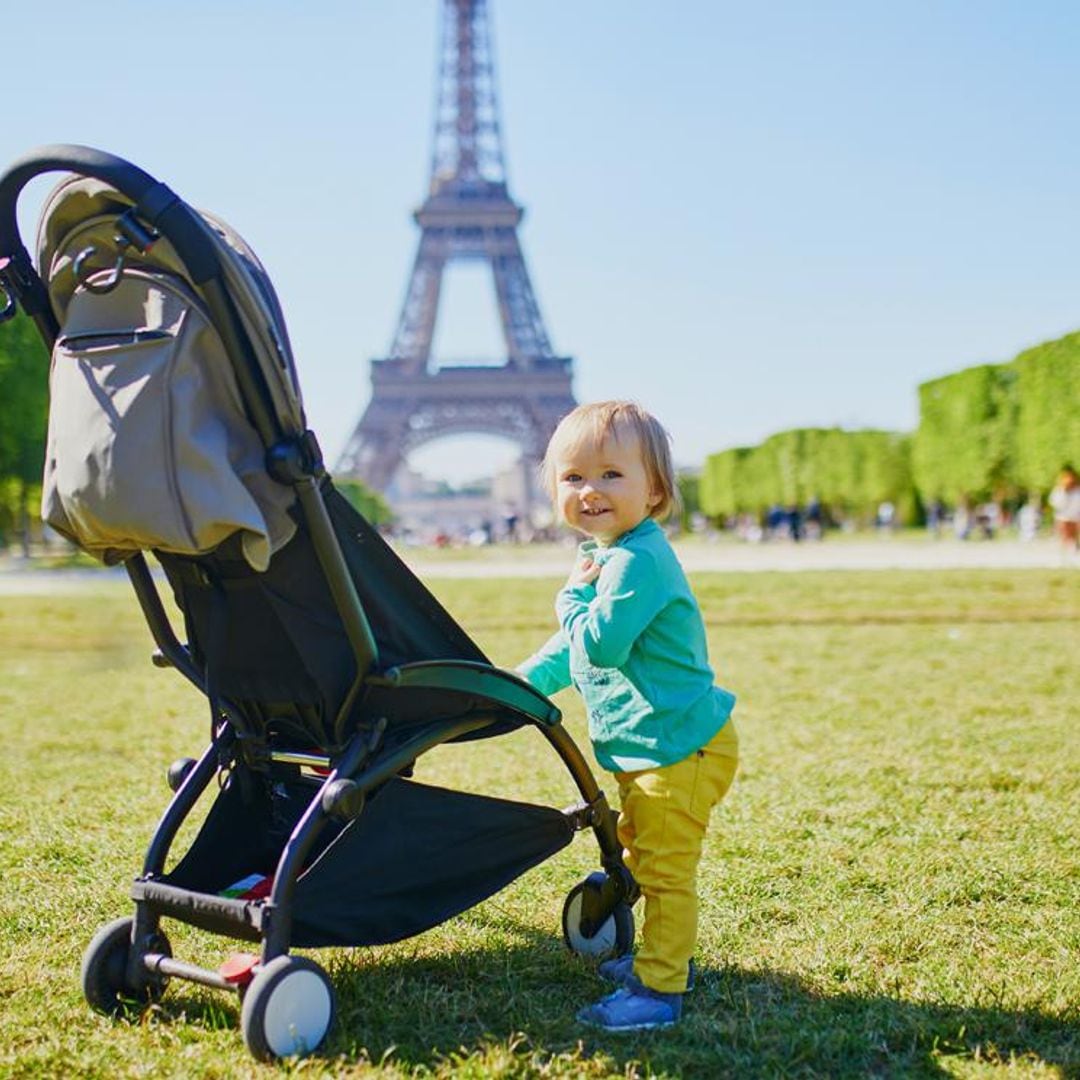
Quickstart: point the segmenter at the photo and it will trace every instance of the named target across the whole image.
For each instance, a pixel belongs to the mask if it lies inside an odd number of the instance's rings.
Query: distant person
[[[518,669],[538,690],[549,695],[572,684],[582,695],[597,761],[615,776],[620,792],[619,838],[627,852],[627,865],[641,886],[645,908],[640,952],[604,961],[598,972],[619,989],[578,1013],[579,1021],[613,1032],[669,1027],[679,1021],[697,937],[696,874],[711,811],[727,792],[737,768],[738,742],[731,716],[735,696],[714,684],[700,608],[660,524],[677,499],[667,434],[656,419],[632,402],[612,401],[576,407],[555,429],[542,465],[544,484],[562,521],[585,536],[575,565],[555,604],[560,630]]]
[[[961,500],[958,504],[953,515],[953,531],[956,538],[962,540],[968,540],[972,526],[970,509],[966,500]]]
[[[798,505],[792,503],[787,512],[787,516],[789,532],[791,539],[795,542],[799,542],[803,536],[803,518],[802,513]]]
[[[885,500],[880,503],[877,513],[877,526],[883,531],[891,531],[895,523],[895,506],[890,500]]]
[[[766,513],[766,534],[768,538],[776,538],[786,533],[787,521],[785,513],[782,507],[777,504],[773,504],[768,509]]]
[[[515,509],[511,508],[504,515],[503,521],[506,539],[510,543],[518,543],[518,528],[519,518]]]
[[[805,514],[805,533],[808,540],[820,540],[823,535],[823,510],[820,500],[815,496],[808,501]]]
[[[764,537],[764,531],[757,516],[748,512],[735,516],[734,530],[737,538],[745,542],[756,543],[761,542]]]
[[[1030,542],[1036,538],[1041,524],[1043,511],[1041,495],[1037,492],[1031,492],[1017,514],[1018,535],[1021,541]]]
[[[993,539],[1000,523],[1001,515],[999,506],[996,502],[990,501],[977,506],[975,514],[975,522],[983,538],[989,540]]]
[[[1080,550],[1080,478],[1072,465],[1066,464],[1061,470],[1056,484],[1049,496],[1049,502],[1054,514],[1055,529],[1065,553],[1072,554]]]
[[[942,501],[937,498],[933,498],[927,507],[926,516],[926,526],[928,531],[936,538],[940,536],[942,524],[945,516],[945,510]]]

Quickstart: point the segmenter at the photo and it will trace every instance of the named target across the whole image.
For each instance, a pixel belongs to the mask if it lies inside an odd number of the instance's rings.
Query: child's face
[[[558,448],[554,456],[554,473],[556,484],[556,505],[562,519],[572,527],[604,544],[609,544],[644,520],[661,501],[662,495],[654,490],[645,464],[639,439],[628,432],[618,438],[609,437],[598,445],[587,441],[578,446]]]

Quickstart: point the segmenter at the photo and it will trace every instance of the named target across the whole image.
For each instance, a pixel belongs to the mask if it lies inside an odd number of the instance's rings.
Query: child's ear
[[[649,494],[647,504],[650,510],[650,511],[656,508],[663,500],[663,494],[660,492],[654,491]]]

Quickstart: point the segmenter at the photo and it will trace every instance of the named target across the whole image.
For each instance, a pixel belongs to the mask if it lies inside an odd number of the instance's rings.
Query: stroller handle
[[[0,219],[0,244],[9,244],[17,235],[17,228],[12,227],[14,203],[25,184],[38,175],[52,171],[66,171],[99,178],[136,201],[141,198],[145,191],[157,183],[148,173],[118,157],[86,146],[67,144],[52,144],[35,148],[15,160],[0,177],[0,205],[7,211]]]
[[[16,297],[27,314],[36,322],[50,348],[59,330],[44,286],[20,238],[16,211],[19,195],[29,181],[47,172],[62,171],[100,180],[133,202],[134,215],[166,237],[183,263],[188,276],[207,302],[231,360],[251,419],[268,450],[284,435],[273,410],[268,391],[251,354],[251,345],[224,285],[224,271],[213,237],[197,213],[168,187],[123,158],[89,147],[67,143],[37,147],[15,161],[0,177],[0,286],[9,301],[0,313],[0,321],[12,314]]]
[[[29,181],[42,174],[55,171],[70,172],[101,180],[132,200],[139,216],[166,234],[197,285],[220,273],[220,266],[212,243],[191,209],[166,186],[138,167],[117,156],[89,147],[71,144],[55,144],[36,148],[16,160],[0,177],[0,255],[16,256],[24,250],[18,229],[16,208],[19,195]]]

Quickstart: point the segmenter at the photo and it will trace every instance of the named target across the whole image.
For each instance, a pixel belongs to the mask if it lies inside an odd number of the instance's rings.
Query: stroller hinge
[[[311,477],[321,478],[325,473],[322,452],[314,432],[308,429],[300,435],[281,440],[268,449],[265,459],[267,470],[276,481],[283,484],[294,484],[299,483]]]
[[[595,819],[595,805],[581,802],[564,808],[562,812],[575,832],[583,831],[593,827]]]
[[[161,236],[157,231],[143,224],[138,218],[133,207],[118,218],[116,224],[119,235],[117,239],[121,237],[141,254],[146,254]]]

